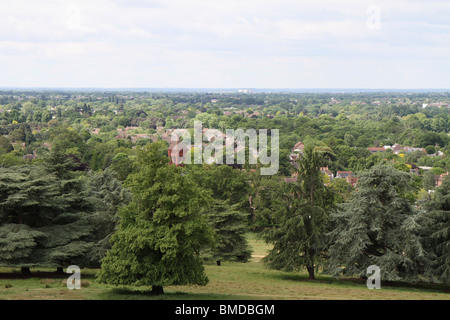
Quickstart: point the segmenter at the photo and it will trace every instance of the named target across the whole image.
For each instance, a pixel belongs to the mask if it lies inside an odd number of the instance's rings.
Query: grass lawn
[[[69,275],[58,278],[52,278],[48,276],[17,279],[6,278],[6,273],[11,273],[11,269],[0,269],[0,300],[19,300],[23,299],[58,300],[78,299],[87,300],[125,300],[156,299],[179,300],[203,300],[216,299],[225,300],[229,299],[238,300],[268,300],[275,299],[292,300],[315,299],[326,300],[345,299],[364,300],[368,299],[389,300],[411,299],[418,300],[450,300],[450,286],[445,286],[422,284],[417,285],[396,283],[389,286],[383,285],[380,290],[368,290],[364,281],[357,279],[334,279],[326,275],[318,275],[316,280],[308,280],[307,272],[291,273],[265,269],[260,260],[267,252],[269,247],[253,235],[249,235],[248,239],[254,251],[254,257],[249,263],[240,263],[222,262],[221,267],[214,264],[205,265],[206,271],[210,281],[206,286],[188,286],[164,287],[165,295],[156,297],[148,295],[150,288],[135,288],[116,287],[98,284],[95,279],[96,269],[82,270],[82,285],[80,290],[68,290],[64,281]],[[56,271],[54,270],[39,270],[43,271]]]

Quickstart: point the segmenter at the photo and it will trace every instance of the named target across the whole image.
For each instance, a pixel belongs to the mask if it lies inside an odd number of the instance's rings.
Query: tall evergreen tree
[[[322,174],[319,170],[325,160],[325,153],[307,146],[299,164],[297,182],[292,185],[288,193],[286,193],[284,209],[278,218],[278,226],[264,231],[261,235],[266,241],[274,245],[267,256],[262,260],[270,268],[288,271],[294,271],[306,266],[310,279],[315,279],[315,269],[322,259],[325,243],[326,225],[330,208],[333,204],[333,197],[329,189],[324,185]]]
[[[379,164],[360,174],[358,182],[358,189],[353,194],[349,201],[341,205],[331,216],[333,225],[333,229],[330,233],[331,244],[329,272],[335,276],[344,275],[366,277],[368,266],[377,265],[381,270],[381,279],[390,281],[414,279],[423,268],[423,263],[427,262],[417,233],[419,229],[418,218],[407,199],[410,187],[411,178],[409,174],[397,170],[390,165]]]
[[[432,199],[426,204],[425,211],[422,213],[424,222],[421,229],[422,242],[427,254],[430,264],[425,273],[431,281],[441,283],[450,284],[450,179],[446,178],[440,187],[436,189]]]
[[[165,154],[165,143],[157,142],[138,150],[138,166],[135,173],[131,174],[126,182],[133,194],[133,198],[130,204],[119,211],[120,220],[118,228],[111,238],[112,246],[103,260],[99,277],[100,282],[119,285],[152,286],[154,295],[163,293],[163,286],[193,284],[204,285],[208,282],[200,256],[200,250],[206,244],[213,242],[213,230],[208,224],[205,213],[210,203],[210,199],[207,194],[182,172],[183,168],[169,165],[168,158]]]
[[[119,220],[118,215],[119,208],[128,204],[131,199],[131,194],[127,188],[123,187],[121,182],[117,178],[114,171],[109,168],[100,173],[93,173],[86,177],[86,189],[87,198],[94,206],[94,212],[89,216],[89,220],[94,230],[88,238],[93,243],[93,247],[85,257],[86,261],[89,265],[99,266],[101,260],[105,257],[106,253],[111,247],[110,238],[116,229]]]
[[[205,165],[203,166],[193,165],[188,167],[188,174],[189,178],[194,180],[204,189],[211,194],[213,201],[207,216],[210,224],[216,232],[217,246],[213,249],[209,248],[202,254],[206,258],[215,259],[219,265],[221,261],[240,261],[245,262],[250,258],[251,252],[249,245],[244,235],[248,230],[248,208],[247,195],[248,186],[245,174],[226,165]]]
[[[68,190],[65,186],[63,181],[54,174],[48,173],[45,168],[37,166],[25,166],[23,167],[0,168],[0,264],[10,266],[19,266],[26,268],[37,266],[55,266],[59,268],[75,263],[90,249],[91,244],[85,240],[91,230],[87,217],[90,207],[81,195],[72,188]]]
[[[234,261],[247,262],[251,255],[251,250],[245,237],[245,234],[248,229],[247,226],[247,215],[240,207],[239,203],[232,204],[231,201],[216,199],[211,207],[210,212],[208,216],[210,224],[214,230],[216,235],[217,243],[215,247],[207,249],[203,254],[206,258],[215,260],[219,266],[222,261]]]

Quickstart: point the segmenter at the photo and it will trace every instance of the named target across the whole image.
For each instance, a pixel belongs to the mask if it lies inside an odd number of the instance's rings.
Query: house
[[[339,179],[347,179],[348,176],[353,177],[354,175],[352,171],[337,171],[336,178]]]
[[[402,151],[407,154],[409,153],[416,152],[421,152],[425,154],[427,154],[425,149],[423,148],[418,148],[406,146],[404,146],[401,151]]]
[[[174,164],[177,166],[183,166],[182,161],[184,153],[184,150],[181,148],[179,151],[176,147],[180,141],[171,141],[169,146],[168,149],[168,156],[170,160],[169,164]]]
[[[289,156],[289,160],[291,164],[291,165],[296,166],[297,166],[297,161],[299,157],[297,154],[290,154]]]
[[[334,175],[329,169],[327,165],[326,167],[322,167],[321,166],[320,171],[329,177],[330,181],[332,181],[334,177]]]
[[[403,148],[402,146],[396,143],[397,144],[394,144],[391,148],[395,154],[399,153]]]
[[[36,152],[34,151],[33,150],[33,154],[27,154],[22,157],[25,160],[30,160],[28,161],[35,160],[37,157]]]
[[[447,173],[446,173],[439,175],[435,175],[435,183],[436,187],[440,187],[442,184],[444,180],[444,179],[448,178],[449,174],[448,170]]]
[[[145,139],[150,139],[154,142],[158,141],[156,140],[158,139],[154,136],[147,134],[135,134],[131,136],[131,140],[134,145],[138,140]]]
[[[303,143],[301,142],[299,142],[295,144],[293,149],[293,153],[299,153],[303,154],[304,148],[305,147]]]
[[[48,142],[44,142],[42,146],[45,148],[47,148],[49,150],[53,149],[52,148],[52,143]]]
[[[383,147],[368,147],[367,149],[372,153],[380,152],[384,152],[386,149]]]
[[[351,186],[352,184],[352,187],[356,188],[358,180],[358,177],[352,176],[347,176],[346,178],[346,182],[350,184]]]

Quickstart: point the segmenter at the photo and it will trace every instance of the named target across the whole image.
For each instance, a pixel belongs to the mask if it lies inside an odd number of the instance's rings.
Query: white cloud
[[[226,0],[141,0],[137,1],[111,0],[67,0],[57,1],[5,0],[0,3],[0,86],[59,86],[93,86],[240,87],[305,87],[320,86],[327,87],[363,85],[402,87],[402,83],[417,87],[425,83],[450,87],[449,80],[441,75],[450,68],[448,60],[450,37],[448,19],[450,5],[449,1],[379,0],[321,0]],[[367,27],[368,9],[371,4],[380,7],[381,30],[371,30]],[[38,76],[44,68],[46,72],[45,79]],[[421,74],[419,78],[410,75]]]

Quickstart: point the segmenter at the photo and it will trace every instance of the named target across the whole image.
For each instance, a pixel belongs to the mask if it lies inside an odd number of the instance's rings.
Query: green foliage
[[[425,274],[430,280],[434,282],[450,284],[450,179],[446,178],[443,183],[436,191],[432,199],[426,205],[423,214],[423,222],[421,230],[421,236],[424,247],[427,253],[427,257],[430,262],[430,266],[426,269]]]
[[[223,261],[234,261],[247,262],[251,255],[251,251],[247,242],[245,235],[248,230],[247,225],[247,215],[240,207],[239,203],[232,204],[230,200],[222,200],[216,199],[211,207],[210,212],[207,214],[209,222],[215,233],[217,243],[214,247],[208,248],[201,254],[206,260]]]
[[[87,220],[89,206],[84,200],[79,184],[62,180],[54,174],[49,174],[44,168],[35,166],[25,166],[0,169],[0,264],[11,266],[60,266],[76,263],[83,255],[89,251],[91,244],[84,239],[90,234],[91,229]]]
[[[0,136],[0,155],[3,153],[8,153],[14,150],[14,149],[9,140],[5,137],[1,135]]]
[[[365,276],[369,265],[378,265],[381,269],[382,280],[407,280],[416,279],[426,262],[425,255],[417,234],[419,228],[418,217],[413,211],[407,199],[407,195],[410,188],[410,176],[387,165],[377,165],[361,173],[358,183],[358,191],[354,193],[348,202],[341,204],[339,209],[332,213],[331,217],[330,250],[329,271],[334,275]]]
[[[302,267],[306,267],[309,273],[310,278],[314,279],[314,270],[321,261],[325,247],[325,236],[328,217],[328,212],[332,206],[333,197],[329,189],[325,186],[319,169],[325,161],[323,153],[310,147],[307,147],[299,164],[298,179],[289,192],[285,197],[284,209],[278,219],[278,226],[267,230],[262,233],[262,237],[269,243],[273,243],[273,248],[263,260],[268,267],[285,271],[291,271],[298,270]]]
[[[345,94],[275,93],[253,94],[223,93],[99,92],[56,91],[39,92],[0,91],[0,167],[18,175],[4,189],[20,188],[21,202],[36,201],[36,211],[28,205],[29,215],[36,218],[50,216],[50,207],[66,204],[68,212],[78,212],[85,220],[89,235],[67,243],[66,251],[54,249],[54,256],[76,256],[78,240],[92,245],[82,256],[82,263],[97,263],[111,246],[108,242],[119,219],[118,208],[128,203],[128,190],[121,185],[126,181],[134,187],[134,202],[122,210],[124,217],[132,216],[150,205],[164,204],[171,213],[167,199],[179,196],[171,188],[202,196],[208,204],[200,211],[218,241],[217,246],[208,251],[202,247],[198,253],[230,260],[245,256],[246,246],[240,235],[246,230],[274,229],[280,232],[271,242],[302,238],[311,233],[308,224],[310,212],[314,213],[318,236],[326,225],[330,231],[337,225],[344,235],[354,233],[356,243],[368,240],[362,235],[366,229],[370,241],[382,257],[369,257],[371,262],[384,260],[387,269],[399,265],[398,278],[415,274],[439,283],[447,281],[447,211],[444,207],[445,191],[435,186],[437,176],[450,170],[450,119],[447,107],[431,107],[435,103],[444,104],[450,102],[448,93],[363,93]],[[280,167],[277,176],[260,177],[257,171],[241,170],[227,166],[188,166],[165,172],[161,168],[167,166],[167,145],[152,149],[154,160],[149,161],[147,142],[165,138],[167,128],[186,128],[193,134],[192,124],[196,120],[201,120],[205,128],[232,129],[280,129]],[[386,179],[363,197],[361,193],[361,179],[355,191],[345,180],[321,181],[327,183],[327,188],[315,190],[313,198],[317,201],[312,205],[304,179],[300,178],[296,186],[284,182],[295,170],[288,159],[293,147],[299,141],[328,150],[327,164],[332,172],[343,170],[363,175],[380,164],[393,163],[408,183],[401,185],[393,179]],[[22,256],[32,257],[42,244],[64,238],[64,223],[60,220],[47,223],[49,239],[31,224],[18,224],[15,219],[0,223],[1,255],[11,254],[11,261]],[[418,262],[408,256],[400,257],[398,246],[390,256],[381,245],[402,240],[412,249],[419,235],[425,252],[418,254]],[[283,248],[286,260],[292,251],[295,262],[286,263],[280,258],[277,268],[295,269],[310,264],[300,249],[304,242],[296,240],[300,245]],[[424,147],[430,156],[420,151],[407,153],[402,157],[391,152],[371,153],[366,147],[392,145],[396,143],[406,146]],[[326,219],[331,202],[342,203],[341,212],[347,212],[341,222]],[[329,257],[321,235],[314,253],[316,265]],[[385,225],[380,221],[373,225],[361,221],[373,214],[371,210],[379,212],[387,211]],[[382,205],[376,199],[384,187],[389,195],[396,193],[398,198]],[[136,179],[147,165],[154,172],[160,172],[160,176],[144,175],[150,182]],[[432,167],[430,171],[420,170],[419,175],[409,180],[409,168]],[[133,146],[131,136],[139,133],[152,135],[151,139],[141,139]],[[25,164],[38,166],[40,174],[24,174]],[[149,196],[150,189],[156,195],[159,191],[152,188],[155,181],[157,186],[162,186],[161,200]],[[413,214],[410,205],[417,205],[422,212],[419,218]],[[175,213],[168,214],[178,227],[181,218]],[[38,157],[31,162],[22,158],[27,154],[34,154]],[[62,208],[53,208],[54,214],[63,219]],[[11,218],[21,212],[15,211],[4,205]],[[143,216],[139,216],[138,230],[144,230]],[[342,248],[339,254],[346,258],[348,252]],[[343,235],[342,245],[351,245]],[[423,101],[430,104],[425,110],[421,108]],[[133,221],[124,232],[130,232]],[[313,177],[312,185],[320,185]],[[183,174],[182,180],[172,178]],[[41,259],[49,260],[45,252]],[[43,198],[49,199],[45,208]],[[351,257],[357,259],[351,248]],[[366,209],[366,215],[359,214]]]
[[[168,159],[164,154],[163,149],[165,145],[161,142],[148,145],[138,152],[137,171],[128,177],[127,184],[133,193],[133,198],[130,204],[120,210],[120,221],[117,232],[111,237],[112,247],[104,258],[99,276],[99,281],[116,285],[151,286],[155,288],[170,285],[179,285],[192,284],[205,285],[208,280],[205,274],[199,254],[201,248],[213,241],[213,231],[208,224],[205,214],[210,201],[208,195],[191,180],[184,176],[180,167],[168,165]]]
[[[99,173],[94,173],[86,177],[86,193],[88,196],[87,200],[94,205],[94,211],[89,217],[90,224],[94,230],[89,237],[89,241],[94,243],[93,247],[85,257],[88,265],[99,266],[101,261],[105,256],[107,251],[111,248],[110,239],[112,235],[116,230],[119,219],[118,214],[118,210],[129,203],[131,199],[131,194],[128,189],[123,187],[121,183],[116,177],[116,175],[111,168]]]

